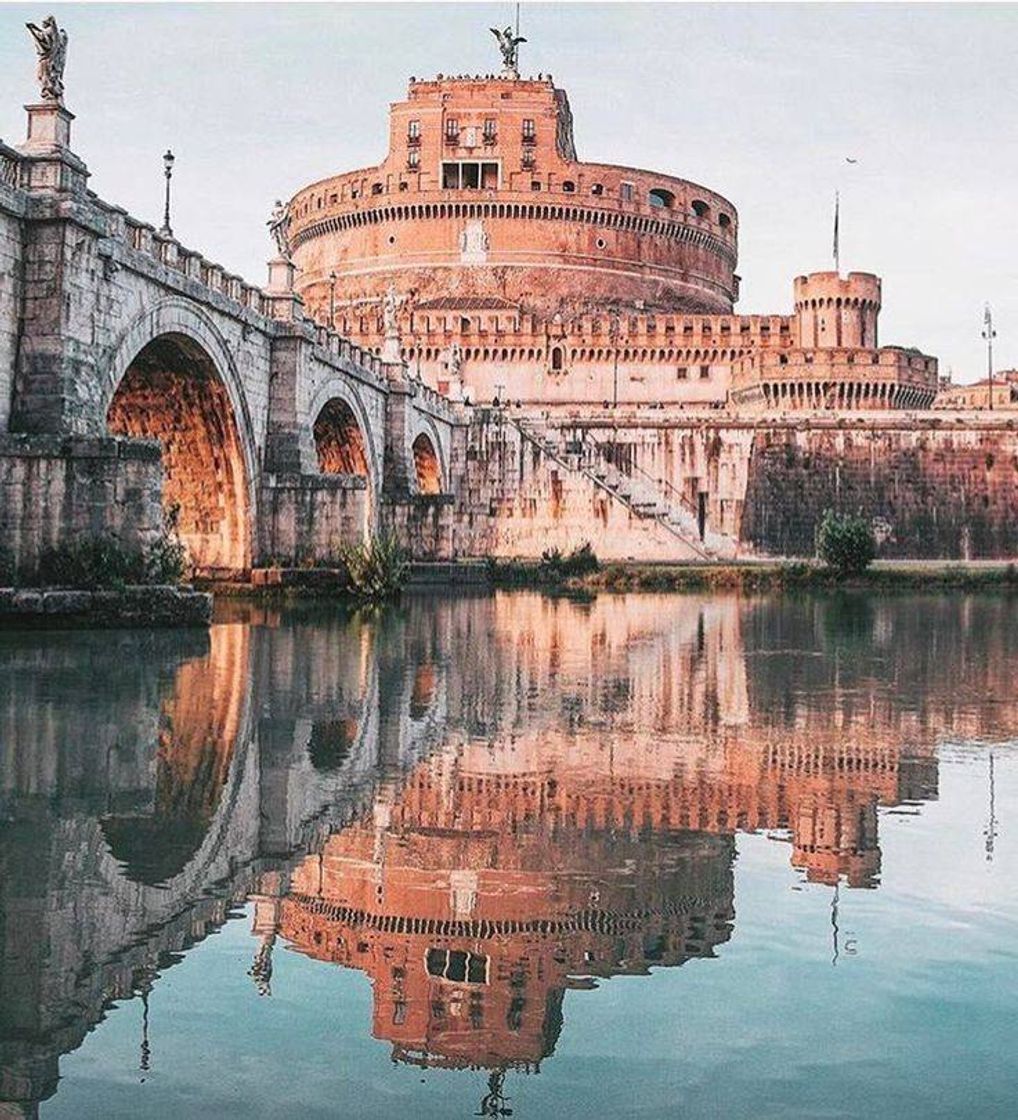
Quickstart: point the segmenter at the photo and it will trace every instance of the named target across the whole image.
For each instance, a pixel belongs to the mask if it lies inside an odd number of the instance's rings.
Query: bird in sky
[[[857,158],[849,157],[845,157],[846,162],[850,164],[856,164],[859,162]]]

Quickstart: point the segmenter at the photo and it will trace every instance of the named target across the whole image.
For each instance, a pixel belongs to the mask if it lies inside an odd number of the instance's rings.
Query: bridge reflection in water
[[[506,1070],[534,1070],[552,1054],[564,1025],[564,991],[721,953],[736,923],[734,862],[737,834],[762,831],[787,844],[792,879],[876,889],[881,873],[878,809],[937,798],[937,746],[947,740],[1014,737],[1018,638],[999,602],[979,599],[858,599],[749,600],[732,597],[604,596],[589,604],[500,593],[491,597],[411,600],[403,609],[362,618],[336,610],[272,611],[231,606],[209,633],[3,634],[0,645],[0,1116],[31,1116],[56,1089],[59,1063],[119,1000],[146,995],[183,953],[251,901],[254,912],[251,981],[268,996],[279,946],[367,973],[375,993],[373,1031],[403,1063],[490,1071],[482,1114],[499,1115]]]

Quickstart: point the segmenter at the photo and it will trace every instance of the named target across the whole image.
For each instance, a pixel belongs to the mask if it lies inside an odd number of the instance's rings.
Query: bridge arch
[[[121,335],[106,366],[102,404],[107,429],[115,434],[158,439],[163,449],[163,504],[179,510],[179,532],[196,569],[210,574],[245,571],[251,564],[258,453],[242,384],[226,342],[210,319],[198,309],[178,301],[166,301],[140,317]]]
[[[427,416],[417,412],[411,427],[410,438],[410,451],[414,466],[416,492],[422,494],[438,494],[446,491],[448,477],[446,461],[446,452],[437,425]]]
[[[422,432],[413,440],[412,448],[415,470],[417,492],[423,494],[438,494],[442,492],[442,471],[435,446],[427,432]]]
[[[376,446],[374,435],[375,428],[360,397],[347,384],[336,379],[331,379],[317,392],[310,411],[313,443],[319,471],[323,474],[347,474],[364,478],[367,486],[365,529],[372,528],[377,522],[377,507],[381,489],[381,475],[380,454]]]

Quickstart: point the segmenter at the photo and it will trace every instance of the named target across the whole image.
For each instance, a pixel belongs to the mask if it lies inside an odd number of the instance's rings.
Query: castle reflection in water
[[[373,1033],[407,1063],[492,1070],[491,1115],[497,1112],[499,1076],[507,1069],[536,1069],[553,1051],[563,1025],[563,994],[610,977],[712,956],[733,934],[735,835],[762,830],[787,843],[792,878],[873,889],[880,879],[879,807],[926,802],[937,796],[937,747],[946,740],[1012,738],[1018,721],[1011,685],[1018,672],[1018,636],[990,599],[756,599],[645,595],[574,602],[524,594],[410,600],[399,610],[363,618],[335,611],[274,612],[240,607],[206,633],[0,634],[0,1114],[29,1117],[56,1088],[59,1063],[119,1000],[146,994],[182,953],[250,901],[254,910],[251,982],[270,995],[273,956],[282,946],[368,974],[374,989]]]

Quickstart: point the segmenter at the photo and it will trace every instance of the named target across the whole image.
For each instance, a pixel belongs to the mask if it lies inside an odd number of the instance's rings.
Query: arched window
[[[654,188],[649,191],[648,197],[650,206],[656,208],[661,208],[670,209],[674,206],[675,197],[673,193],[663,188]]]
[[[569,180],[565,180],[562,184],[562,188],[563,192],[570,193],[574,193],[576,188],[574,182]]]
[[[705,218],[709,217],[710,209],[707,203],[698,199],[696,199],[691,202],[691,207],[695,215],[700,218]]]
[[[724,213],[719,213],[718,218],[718,223],[722,229],[728,229],[732,223],[730,216]]]

